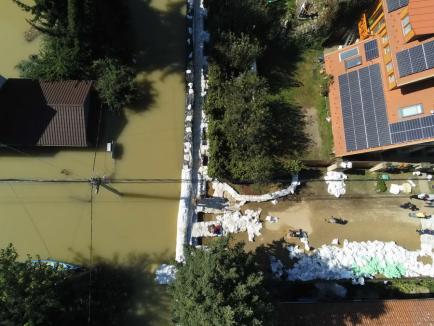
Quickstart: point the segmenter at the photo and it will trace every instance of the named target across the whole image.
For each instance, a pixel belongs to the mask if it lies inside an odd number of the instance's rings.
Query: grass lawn
[[[321,95],[321,82],[325,76],[320,74],[321,67],[317,62],[317,58],[322,54],[321,50],[310,49],[303,52],[297,57],[297,61],[293,66],[293,73],[291,77],[294,82],[288,87],[281,90],[282,97],[291,104],[295,104],[306,110],[307,120],[307,132],[313,143],[310,149],[306,151],[303,159],[329,159],[332,151],[333,143],[331,124],[325,120],[329,116],[328,109],[328,99]]]

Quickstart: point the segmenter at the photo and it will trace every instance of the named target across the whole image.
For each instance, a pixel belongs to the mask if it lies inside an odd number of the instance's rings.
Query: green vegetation
[[[187,248],[185,264],[179,264],[175,282],[169,287],[172,298],[174,322],[178,325],[214,325],[218,326],[233,325],[265,325],[272,324],[272,307],[268,300],[268,295],[264,287],[264,277],[254,262],[252,255],[245,252],[241,243],[228,248],[228,239],[222,238],[212,242],[207,250],[191,248]]]
[[[18,256],[11,244],[6,248],[0,250],[0,319],[3,325],[55,325],[52,320],[51,315],[54,313],[64,313],[65,310],[61,302],[60,284],[66,280],[70,273],[54,266],[54,268],[42,263],[33,264],[29,258],[22,262],[17,261]]]
[[[378,176],[377,178],[376,185],[376,191],[379,192],[383,193],[387,191],[387,186],[385,180],[380,177],[382,176]]]
[[[165,288],[157,287],[154,281],[154,274],[150,272],[148,256],[132,256],[122,263],[115,261],[107,261],[96,258],[90,279],[90,269],[66,270],[59,266],[50,266],[42,262],[32,260],[30,256],[25,258],[19,257],[13,246],[9,246],[0,250],[0,325],[72,325],[141,325],[152,324],[165,325],[169,323],[168,311],[169,297]]]
[[[21,72],[21,77],[54,81],[59,80],[80,80],[84,79],[98,80],[97,88],[102,101],[111,109],[118,109],[125,104],[134,100],[140,93],[134,81],[134,74],[124,65],[129,62],[128,53],[128,46],[125,42],[128,28],[127,21],[127,9],[124,2],[120,0],[87,0],[83,1],[73,0],[37,0],[32,6],[17,0],[12,0],[23,10],[30,13],[32,17],[27,21],[44,35],[44,41],[38,55],[31,56],[28,60],[21,62],[18,66]],[[101,63],[108,63],[107,67],[101,69]],[[122,85],[116,84],[122,79]]]
[[[132,69],[112,59],[101,59],[93,62],[93,68],[99,77],[96,83],[96,88],[104,104],[111,109],[115,110],[119,110],[126,105],[130,104],[137,99],[136,95],[139,91],[134,80],[134,73]]]
[[[399,279],[391,281],[390,287],[395,290],[403,294],[429,293],[434,294],[434,279],[430,278],[424,278],[420,279]]]
[[[276,47],[281,48],[289,41],[289,36],[284,27],[288,8],[284,2],[268,5],[266,1],[226,1],[208,0],[206,4],[209,12],[208,25],[212,41],[210,52],[209,81],[210,87],[205,105],[205,109],[210,119],[209,131],[210,149],[209,173],[212,176],[237,182],[265,182],[277,177],[287,177],[292,171],[287,166],[295,167],[291,162],[297,159],[308,143],[304,131],[304,119],[299,109],[286,101],[274,87],[268,75],[261,72],[274,67],[263,63],[262,59]]]
[[[322,55],[322,50],[313,48],[301,49],[300,53],[287,59],[287,63],[281,63],[281,67],[285,68],[287,72],[286,78],[289,79],[286,86],[281,88],[280,93],[283,99],[289,104],[294,104],[306,110],[313,110],[313,115],[311,123],[313,128],[319,128],[319,139],[313,140],[319,143],[320,151],[313,151],[308,147],[301,157],[307,159],[329,159],[333,146],[333,139],[331,127],[331,123],[326,120],[331,116],[328,109],[328,99],[324,93],[325,88],[328,92],[328,84],[331,82],[329,77],[320,73],[321,66],[318,62],[318,57]],[[318,123],[313,123],[316,119]],[[280,77],[285,79],[285,76]]]

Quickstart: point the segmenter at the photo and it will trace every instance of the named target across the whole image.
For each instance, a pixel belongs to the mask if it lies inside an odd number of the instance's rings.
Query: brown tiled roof
[[[86,127],[85,113],[84,112],[83,106],[67,105],[49,105],[56,112],[38,141],[37,145],[42,146],[72,146],[85,147],[87,146]]]
[[[434,0],[410,0],[408,7],[410,22],[413,29],[416,35],[434,34]]]
[[[48,105],[83,105],[88,95],[92,85],[91,81],[78,81],[68,80],[70,81],[51,82],[41,81],[39,82],[44,96]]]
[[[90,81],[71,81],[45,82],[26,79],[9,79],[0,90],[0,142],[10,145],[33,146],[60,146],[83,147],[87,146],[86,120],[85,103],[89,95],[92,85]]]
[[[319,303],[282,303],[279,307],[279,319],[281,325],[302,326],[342,326],[346,325],[389,326],[430,326],[434,325],[434,299],[420,299],[418,300],[392,300],[360,302],[341,302]]]

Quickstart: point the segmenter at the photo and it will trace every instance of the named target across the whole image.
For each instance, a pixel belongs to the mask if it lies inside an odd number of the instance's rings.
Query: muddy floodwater
[[[109,115],[109,122],[105,124],[104,134],[111,134],[120,146],[119,159],[113,160],[102,148],[95,153],[94,149],[76,150],[36,150],[26,149],[12,150],[2,149],[0,153],[0,178],[62,179],[75,181],[60,183],[0,182],[0,248],[12,242],[21,254],[27,253],[67,261],[78,262],[89,258],[89,249],[92,241],[94,255],[109,259],[127,257],[132,254],[173,257],[175,249],[176,223],[180,185],[176,183],[110,183],[111,191],[101,188],[98,194],[91,193],[91,186],[87,182],[74,182],[95,176],[107,176],[114,179],[160,179],[179,178],[182,165],[183,123],[185,97],[184,92],[185,25],[184,16],[184,1],[154,0],[129,0],[134,41],[134,61],[140,72],[137,77],[149,95],[145,102],[125,110],[120,116]],[[36,52],[40,43],[40,37],[29,43],[24,38],[24,32],[29,28],[25,20],[25,15],[10,1],[2,0],[0,4],[0,74],[8,78],[18,77],[18,72],[14,67],[21,60]]]

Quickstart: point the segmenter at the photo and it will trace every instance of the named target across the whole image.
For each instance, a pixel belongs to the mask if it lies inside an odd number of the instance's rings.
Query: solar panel
[[[391,139],[385,104],[382,80],[379,63],[374,65],[349,72],[338,77],[339,82],[344,129],[347,151],[351,151],[391,144]]]
[[[387,0],[387,4],[388,10],[389,13],[396,10],[408,5],[408,0]]]
[[[394,144],[399,143],[401,143],[407,141],[407,139],[406,132],[398,132],[400,133],[396,133],[392,134],[392,141]]]
[[[345,61],[345,68],[348,69],[355,67],[359,65],[361,65],[362,61],[361,56],[357,56],[357,57],[346,60]]]
[[[365,56],[367,61],[372,60],[376,58],[378,58],[379,55],[377,43],[377,40],[374,40],[367,42],[364,44],[365,52]]]
[[[409,53],[412,69],[412,73],[415,73],[423,71],[428,69],[426,64],[424,52],[422,46],[416,46],[409,49]]]
[[[434,40],[425,44],[412,47],[412,48],[401,51],[396,54],[396,58],[398,63],[399,73],[401,78],[412,74],[424,71],[428,69],[434,68]]]
[[[407,137],[408,141],[417,140],[422,139],[422,130],[420,129],[413,129],[415,130],[411,130],[407,131]]]
[[[425,138],[430,138],[434,137],[434,127],[428,127],[426,128],[422,128],[423,136]]]
[[[347,151],[353,151],[357,149],[356,147],[355,138],[353,119],[352,115],[351,100],[349,92],[348,75],[349,74],[345,74],[338,77],[340,90],[341,104],[343,117],[344,127],[344,131]]]
[[[396,57],[398,64],[399,73],[401,78],[406,76],[412,74],[412,69],[409,52],[408,50],[404,50],[399,52],[396,54]]]
[[[434,126],[434,115],[429,115],[431,116],[428,116],[421,118],[421,123],[423,127],[429,127]]]
[[[373,105],[376,119],[378,134],[379,142],[380,146],[383,146],[391,144],[391,139],[389,129],[389,125],[388,121],[387,114],[386,104],[384,96],[383,85],[379,64],[369,66],[369,70],[371,86],[370,88],[373,90],[372,95]]]
[[[434,68],[434,41],[430,41],[432,42],[425,43],[423,46],[428,69],[430,69]]]
[[[382,78],[379,64],[375,64],[338,76],[339,82],[342,112],[346,144],[346,148],[348,152],[370,148],[412,141],[434,137],[434,115],[413,119],[406,120],[395,123],[389,124],[387,114],[386,104],[384,95]],[[418,56],[417,52],[414,56]]]
[[[390,128],[392,139],[392,143],[399,143],[429,138],[434,138],[434,115],[424,116],[426,117],[412,119],[390,124]]]

